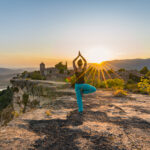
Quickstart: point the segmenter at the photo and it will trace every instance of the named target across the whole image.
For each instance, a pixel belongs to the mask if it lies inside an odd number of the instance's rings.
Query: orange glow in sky
[[[60,61],[68,61],[68,65],[72,67],[72,61],[78,54],[79,49],[82,54],[89,62],[99,63],[106,60],[123,59],[146,58],[150,58],[150,18],[149,20],[150,12],[150,1],[134,0],[135,1],[127,0],[122,1],[114,0],[94,0],[96,1],[78,0],[73,1],[67,0],[55,1],[17,0],[10,0],[6,1],[0,1],[0,16],[1,20],[0,27],[0,67],[38,67],[41,62],[43,62],[48,66],[52,66]]]

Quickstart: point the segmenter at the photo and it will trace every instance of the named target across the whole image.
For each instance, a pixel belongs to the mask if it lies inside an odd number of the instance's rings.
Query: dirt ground
[[[13,120],[5,127],[0,127],[0,150],[27,150],[25,149],[34,150],[101,150],[150,150],[150,96],[146,95],[135,94],[131,94],[126,98],[117,98],[113,96],[111,91],[105,91],[99,90],[95,93],[83,96],[84,112],[82,116],[78,114],[76,100],[76,96],[63,96],[59,97],[55,100],[51,101],[51,103],[41,108],[35,109],[31,111],[21,115],[17,118]]]

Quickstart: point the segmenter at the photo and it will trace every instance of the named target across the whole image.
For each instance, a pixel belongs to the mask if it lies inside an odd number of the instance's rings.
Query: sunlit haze
[[[150,12],[150,0],[81,0],[15,0],[1,0],[0,5],[0,67],[38,67],[41,62],[45,62],[46,66],[51,66],[60,61],[68,61],[70,67],[72,64],[72,60],[77,56],[79,49],[88,61],[89,62],[99,63],[106,60],[142,58],[150,58],[150,18],[149,20]]]

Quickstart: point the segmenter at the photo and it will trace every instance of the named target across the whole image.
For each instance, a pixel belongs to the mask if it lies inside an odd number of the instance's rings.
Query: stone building
[[[40,71],[41,75],[46,77],[47,80],[63,80],[67,77],[71,75],[69,72],[70,72],[67,68],[67,61],[65,64],[65,69],[63,73],[60,73],[60,70],[54,67],[52,67],[46,68],[44,63],[42,62],[40,65]]]
[[[51,68],[47,68],[44,70],[44,74],[45,76],[51,74],[58,74],[59,72],[59,70],[58,69],[54,67],[49,67]]]
[[[40,65],[40,72],[42,76],[46,75],[44,74],[45,70],[45,64],[42,62]]]

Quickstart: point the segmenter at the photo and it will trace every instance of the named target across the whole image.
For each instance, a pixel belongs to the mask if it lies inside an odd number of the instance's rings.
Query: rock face
[[[12,86],[14,90],[13,103],[14,110],[16,113],[20,113],[28,111],[32,108],[38,107],[42,107],[42,105],[49,104],[53,98],[53,101],[56,97],[67,94],[72,94],[71,92],[69,93],[66,92],[68,87],[70,86],[70,85],[64,82],[45,81],[38,80],[34,80],[16,79],[12,79],[11,82]],[[66,89],[66,91],[64,90],[62,89]]]
[[[31,109],[39,107],[41,107],[44,105],[48,105],[58,97],[62,95],[72,95],[74,94],[73,90],[68,90],[69,87],[70,89],[70,85],[64,82],[47,81],[35,80],[16,79],[11,79],[13,80],[10,80],[14,92],[13,97],[13,99],[10,105],[7,107],[1,112],[0,113],[0,126],[5,125],[14,117],[18,117],[19,115],[28,111]]]
[[[68,94],[61,95],[55,98],[55,100],[51,99],[51,103],[43,105],[42,104],[42,108],[31,109],[31,110],[21,115],[13,120],[5,127],[0,128],[0,149],[15,150],[22,150],[26,149],[33,150],[50,150],[48,149],[57,150],[98,150],[150,150],[150,96],[146,95],[135,94],[131,94],[127,97],[123,98],[117,97],[119,98],[113,97],[113,96],[111,91],[107,91],[97,90],[97,92],[92,94],[84,95],[83,98],[84,112],[82,116],[78,114],[75,93],[73,93],[72,89],[67,89],[67,93]],[[66,93],[66,89],[61,89],[61,93],[62,92]]]

